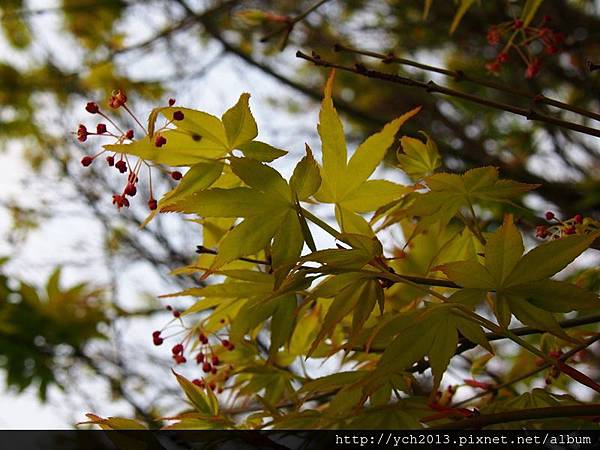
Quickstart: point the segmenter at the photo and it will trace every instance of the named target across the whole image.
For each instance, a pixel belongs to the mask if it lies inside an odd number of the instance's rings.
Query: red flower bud
[[[496,28],[497,27],[491,27],[488,32],[487,31],[486,38],[487,40],[490,45],[497,45],[500,41],[500,34]]]
[[[175,111],[173,114],[173,120],[178,121],[180,121],[184,119],[184,113],[181,111]]]
[[[536,227],[536,237],[543,239],[547,237],[548,235],[547,227],[543,225],[540,225]]]
[[[96,131],[97,134],[103,134],[107,132],[107,129],[106,124],[102,123],[98,123],[100,124],[97,124]]]
[[[177,181],[181,179],[182,177],[182,173],[178,171],[174,171],[170,174],[172,178],[173,179]]]
[[[528,65],[526,69],[525,76],[527,79],[531,79],[535,77],[539,72],[541,67],[541,62],[538,58],[534,58]]]
[[[204,362],[205,357],[204,353],[200,352],[196,355],[196,360],[197,364],[200,364]]]
[[[125,188],[124,194],[132,197],[136,195],[137,191],[137,189],[135,185],[131,183],[128,183]]]
[[[129,129],[125,134],[125,136],[127,139],[132,140],[134,137],[134,131],[133,129]]]
[[[175,355],[183,353],[184,348],[182,344],[181,343],[174,345],[172,349],[172,353]]]
[[[80,142],[84,142],[87,140],[88,132],[86,127],[82,124],[80,124],[77,131],[77,138]]]
[[[207,373],[211,371],[212,367],[210,363],[208,362],[204,362],[202,366],[202,368],[203,372]]]
[[[81,164],[85,167],[89,166],[92,164],[93,160],[94,159],[90,156],[86,155],[81,160]]]
[[[173,106],[175,104],[176,100],[174,98],[170,98],[168,101],[168,105],[171,106]]]
[[[126,103],[127,99],[126,95],[123,91],[119,89],[119,90],[115,91],[109,100],[109,106],[114,109],[116,109],[122,106]]]
[[[486,69],[491,72],[494,73],[499,73],[501,68],[501,66],[499,62],[498,61],[494,61],[485,65]]]
[[[148,201],[148,206],[150,210],[156,210],[157,208],[157,203],[156,199],[152,198],[151,197]]]
[[[109,166],[113,167],[115,163],[114,158],[113,156],[108,156],[107,155],[106,160]]]
[[[218,366],[220,363],[220,361],[217,355],[213,355],[211,359],[211,361],[214,366]]]
[[[167,141],[165,137],[159,134],[157,134],[154,143],[156,147],[161,147],[166,144]]]
[[[99,112],[99,106],[94,102],[88,102],[85,107],[86,111],[92,114],[95,114]]]
[[[121,160],[115,163],[115,168],[119,170],[120,173],[125,173],[127,170],[127,165],[125,161],[123,160]]]
[[[508,54],[505,52],[501,52],[497,57],[497,61],[500,63],[505,63],[508,59]]]
[[[205,383],[201,380],[197,379],[193,379],[192,382],[195,385],[201,388],[203,388],[205,387]]]
[[[547,211],[545,214],[546,221],[547,220],[551,220],[555,218],[555,214],[551,211]]]
[[[576,214],[573,218],[574,222],[578,224],[582,224],[583,222],[583,216],[580,214]]]

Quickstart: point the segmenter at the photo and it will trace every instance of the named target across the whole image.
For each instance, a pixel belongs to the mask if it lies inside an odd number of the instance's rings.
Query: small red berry
[[[173,106],[175,104],[176,100],[174,98],[170,98],[168,101],[168,105],[171,106]]]
[[[173,312],[172,313],[175,318],[179,318],[181,316],[181,312],[177,310],[173,310]]]
[[[86,111],[92,114],[95,114],[99,112],[99,106],[94,102],[88,102],[85,107]]]
[[[107,155],[106,160],[109,166],[113,167],[115,163],[114,158],[113,156],[108,156]]]
[[[213,355],[211,359],[211,361],[214,366],[218,366],[220,363],[220,361],[217,355]]]
[[[180,121],[184,119],[184,114],[183,112],[178,110],[173,113],[173,120],[178,121]]]
[[[231,351],[235,350],[235,345],[232,343],[230,343],[228,350]]]
[[[231,343],[228,339],[223,339],[221,342],[224,348],[226,348],[226,349],[230,347]]]
[[[515,19],[514,22],[514,28],[516,29],[520,29],[522,28],[524,24],[522,20],[520,19]]]
[[[86,127],[82,124],[80,124],[77,131],[77,139],[81,142],[85,142],[87,139],[88,134],[89,134]]]
[[[498,61],[494,61],[485,65],[486,69],[490,72],[495,73],[499,73],[501,68],[501,66],[499,62]]]
[[[197,379],[193,379],[192,382],[195,385],[201,388],[203,388],[205,387],[205,383],[201,380]]]
[[[582,224],[583,222],[583,216],[580,214],[576,214],[573,218],[574,222],[577,224]]]
[[[172,311],[173,309],[171,305],[166,305],[166,308],[168,311]]]
[[[184,348],[182,344],[180,343],[173,346],[172,351],[173,354],[175,355],[180,354],[183,352]]]
[[[551,211],[547,211],[545,214],[546,221],[547,220],[553,220],[555,218],[555,214]]]
[[[154,143],[156,147],[161,147],[167,143],[167,141],[165,137],[159,134],[158,134],[155,139]]]
[[[213,375],[217,374],[218,371],[217,368],[213,367],[211,370],[211,372]]]
[[[178,171],[174,171],[170,174],[172,178],[173,179],[177,181],[181,179],[182,177],[182,173]]]
[[[200,352],[196,355],[196,362],[199,364],[203,362],[204,362],[205,357],[204,353]]]
[[[212,369],[212,367],[210,363],[206,362],[204,362],[202,366],[202,368],[203,372],[207,373],[211,371]]]
[[[541,67],[541,62],[538,58],[534,58],[527,66],[525,74],[525,78],[530,79],[534,78],[539,72]]]
[[[157,203],[156,199],[152,198],[151,197],[148,201],[148,206],[150,210],[156,210],[157,208]]]
[[[137,191],[137,189],[135,185],[131,183],[128,183],[124,191],[124,194],[132,197],[136,195]]]
[[[213,391],[216,389],[216,383],[212,382],[209,385],[210,390]]]
[[[217,391],[218,394],[223,393],[224,390],[223,387],[219,387]]]
[[[98,123],[100,124],[97,124],[96,131],[97,134],[103,134],[107,132],[107,129],[106,124],[102,123]]]
[[[86,155],[81,160],[81,164],[85,167],[89,166],[92,164],[93,160],[94,159],[90,156]]]
[[[187,362],[187,359],[182,355],[177,354],[179,355],[174,355],[174,358],[177,364],[183,364]]]
[[[487,42],[491,45],[497,45],[500,41],[500,34],[496,28],[497,27],[491,27],[488,31],[486,35]]]
[[[159,346],[163,344],[164,340],[162,337],[156,337],[158,338],[153,338],[153,342],[155,346]]]
[[[134,137],[134,131],[133,129],[129,129],[125,134],[125,136],[127,139],[132,140]]]

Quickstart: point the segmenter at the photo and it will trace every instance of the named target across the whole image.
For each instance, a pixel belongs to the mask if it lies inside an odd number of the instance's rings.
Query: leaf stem
[[[324,221],[313,214],[305,208],[300,207],[301,211],[305,218],[309,220],[332,236],[341,241],[346,242],[342,238],[340,232],[336,230]]]

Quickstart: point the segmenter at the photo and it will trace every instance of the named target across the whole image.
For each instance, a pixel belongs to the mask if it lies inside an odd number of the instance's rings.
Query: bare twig
[[[328,61],[320,57],[318,54],[308,55],[300,51],[296,52],[297,57],[309,61],[318,66],[334,68],[353,73],[370,78],[377,79],[411,87],[423,89],[430,93],[436,93],[462,99],[495,109],[507,112],[524,117],[528,120],[537,121],[564,128],[597,137],[600,137],[600,129],[596,129],[575,123],[556,118],[539,112],[532,108],[527,109],[488,99],[440,85],[431,80],[427,82],[420,81],[410,78],[394,74],[369,69],[363,65],[359,64],[352,67]]]
[[[472,76],[461,70],[453,70],[437,67],[398,57],[392,54],[383,54],[375,52],[351,48],[340,44],[335,44],[336,51],[353,53],[382,60],[385,63],[394,63],[411,66],[432,72],[439,73],[452,78],[457,82],[466,81],[517,96],[528,98],[535,104],[545,104],[576,113],[596,120],[600,120],[600,114],[572,105],[538,94],[525,91],[490,80]]]
[[[271,32],[264,35],[260,40],[260,42],[267,42],[273,37],[282,33],[285,33],[280,49],[283,50],[287,43],[289,36],[293,30],[296,24],[300,22],[305,19],[308,15],[315,11],[330,0],[320,0],[312,6],[302,13],[286,21],[284,25],[276,29]]]

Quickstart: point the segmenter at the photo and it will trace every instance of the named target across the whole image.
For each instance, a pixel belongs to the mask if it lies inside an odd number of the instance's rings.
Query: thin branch
[[[263,43],[270,41],[269,40],[273,37],[282,33],[285,33],[284,39],[281,46],[282,51],[285,47],[289,37],[295,25],[303,20],[310,14],[315,11],[330,0],[320,0],[312,6],[302,13],[293,18],[289,18],[284,25],[276,29],[271,32],[264,35],[259,41]]]
[[[474,400],[480,398],[493,392],[497,392],[534,375],[552,366],[546,362],[532,370],[513,379],[495,386],[488,390],[479,393],[471,397],[454,404],[453,406],[456,407],[469,403]],[[560,361],[565,362],[570,358],[582,350],[592,345],[600,339],[600,334],[597,334],[583,343],[573,348],[559,357]]]
[[[528,98],[537,104],[545,104],[576,113],[596,120],[600,120],[600,114],[572,105],[547,97],[541,94],[537,94],[517,89],[491,80],[474,77],[461,70],[453,70],[437,67],[398,57],[391,53],[387,55],[375,52],[356,49],[339,44],[335,44],[335,51],[352,53],[379,59],[386,63],[397,63],[402,65],[406,65],[432,72],[439,73],[452,78],[457,82],[466,81],[517,96]]]
[[[362,65],[358,64],[353,67],[343,65],[325,60],[315,53],[311,56],[299,51],[296,54],[297,57],[309,61],[318,66],[333,68],[371,78],[390,82],[401,85],[423,89],[430,93],[436,93],[462,99],[491,108],[507,112],[524,117],[528,120],[541,122],[575,131],[597,137],[600,137],[600,129],[596,129],[575,123],[556,118],[539,112],[531,108],[527,109],[488,99],[440,85],[431,80],[427,82],[420,81],[410,78],[369,69]]]

